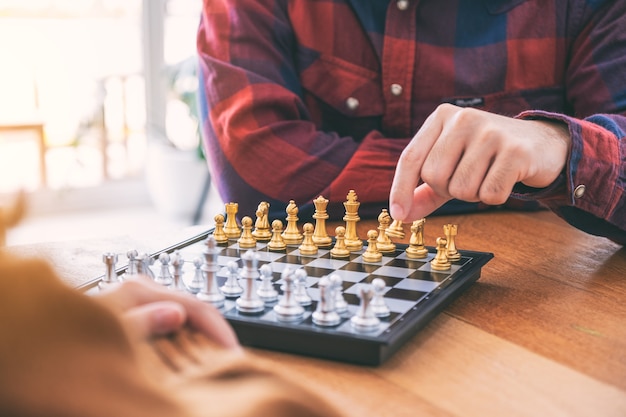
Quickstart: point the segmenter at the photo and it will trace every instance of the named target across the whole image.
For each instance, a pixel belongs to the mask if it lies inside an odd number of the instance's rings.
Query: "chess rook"
[[[100,289],[104,289],[120,282],[119,281],[116,271],[116,266],[118,259],[117,254],[109,252],[103,254],[102,259],[105,266],[105,273],[103,278],[98,285]]]
[[[228,239],[236,239],[240,237],[241,231],[237,223],[236,216],[238,212],[238,203],[229,202],[225,204],[226,217],[226,221],[224,227],[224,232]]]

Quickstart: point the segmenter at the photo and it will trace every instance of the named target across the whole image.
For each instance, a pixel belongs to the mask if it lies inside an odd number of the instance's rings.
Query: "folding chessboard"
[[[320,249],[316,255],[301,255],[296,245],[279,252],[271,251],[260,241],[255,249],[260,257],[258,265],[269,264],[273,272],[273,284],[281,295],[281,273],[286,267],[303,268],[307,273],[308,292],[313,300],[301,320],[287,323],[277,319],[272,304],[267,305],[263,312],[255,314],[242,314],[236,308],[236,299],[227,299],[221,310],[224,316],[234,328],[242,344],[257,347],[365,365],[378,365],[386,360],[451,302],[479,278],[482,267],[494,256],[490,253],[461,251],[461,259],[453,263],[449,271],[436,271],[429,268],[436,251],[430,246],[428,257],[421,259],[410,259],[405,252],[407,246],[398,244],[395,253],[384,253],[382,261],[374,263],[364,262],[361,256],[365,249],[351,254],[349,258],[341,259],[332,258],[328,249]],[[357,295],[361,286],[371,283],[375,278],[381,278],[386,284],[384,299],[391,312],[389,317],[381,319],[381,325],[374,331],[363,333],[355,330],[350,323],[350,317],[356,314],[360,301]],[[333,327],[321,327],[313,323],[311,315],[315,311],[320,292],[317,286],[319,278],[337,272],[343,281],[343,294],[349,306],[340,323]],[[195,272],[194,259],[201,258],[210,231],[160,252],[178,251],[184,260],[183,281],[189,282]],[[221,268],[217,275],[218,285],[223,285],[229,275],[226,266],[230,261],[236,261],[242,267],[241,256],[247,249],[240,249],[235,240],[221,246],[218,261]]]

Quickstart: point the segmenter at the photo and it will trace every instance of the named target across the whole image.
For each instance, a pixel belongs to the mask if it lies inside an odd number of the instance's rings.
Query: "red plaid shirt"
[[[535,206],[538,201],[583,230],[626,243],[626,116],[626,0],[593,0],[205,0],[198,40],[200,64],[202,125],[210,171],[224,200],[239,202],[241,215],[252,215],[261,200],[270,202],[273,215],[282,217],[288,200],[296,200],[302,215],[312,212],[311,201],[320,194],[332,200],[328,212],[340,219],[347,191],[355,188],[362,204],[360,213],[377,214],[387,203],[395,166],[401,152],[429,114],[443,101],[511,116],[558,119],[568,123],[573,138],[572,153],[563,177],[545,190],[516,189],[507,207]],[[451,202],[440,211],[482,209],[483,205]]]

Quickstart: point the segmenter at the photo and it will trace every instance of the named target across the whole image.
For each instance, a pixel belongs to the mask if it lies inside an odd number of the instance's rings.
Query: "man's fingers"
[[[123,314],[123,319],[128,327],[131,329],[131,333],[141,339],[156,336],[168,334],[180,330],[187,320],[186,310],[181,304],[170,301],[162,301],[131,308]]]
[[[445,196],[440,196],[427,184],[420,184],[412,193],[412,203],[409,211],[408,209],[404,218],[403,222],[411,222],[426,217],[451,199]]]
[[[212,306],[202,302],[189,294],[171,290],[159,285],[148,279],[141,278],[127,281],[113,289],[98,296],[104,303],[115,309],[118,313],[122,314],[134,309],[152,304],[166,301],[178,304],[184,309],[186,316],[186,322],[191,326],[224,347],[234,348],[240,345],[233,330],[219,312]]]
[[[449,117],[449,114],[456,111],[456,107],[449,105],[440,105],[437,110],[430,115],[400,156],[396,169],[390,192],[390,213],[393,218],[400,219],[406,219],[412,204],[412,199],[413,191],[417,186],[420,180],[421,170],[424,163],[433,145],[439,137],[443,129],[443,121]]]

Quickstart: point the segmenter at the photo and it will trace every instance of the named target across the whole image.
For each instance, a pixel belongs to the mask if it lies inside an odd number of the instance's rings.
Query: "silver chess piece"
[[[374,291],[371,285],[363,285],[359,290],[359,295],[361,302],[356,315],[351,318],[351,324],[354,329],[359,332],[370,332],[376,330],[380,324],[380,319],[373,313],[371,306],[371,301],[374,296]]]
[[[198,257],[193,260],[193,263],[195,268],[193,277],[189,283],[187,289],[190,293],[194,294],[198,294],[202,289],[204,285],[204,279],[201,267],[203,262],[201,258]]]
[[[183,270],[184,264],[184,260],[180,254],[180,253],[177,249],[171,256],[170,264],[172,265],[173,284],[172,288],[179,291],[186,291],[186,286],[183,277],[184,275]]]
[[[259,268],[261,280],[261,284],[257,292],[260,298],[266,303],[272,303],[278,299],[278,293],[274,287],[272,281],[273,277],[271,265],[265,264]]]
[[[340,323],[341,318],[335,310],[333,292],[332,283],[328,277],[322,277],[318,283],[318,285],[320,292],[320,300],[317,305],[316,311],[312,315],[312,320],[314,324],[326,327],[335,326]]]
[[[233,298],[238,297],[243,293],[244,289],[240,286],[238,278],[238,266],[237,262],[233,261],[229,261],[226,267],[228,272],[228,276],[226,281],[222,287],[220,287],[221,292],[227,297]]]
[[[170,255],[164,252],[159,255],[159,261],[161,264],[159,274],[155,278],[155,282],[166,287],[170,287],[174,282],[174,280],[170,270]]]
[[[243,313],[258,313],[263,311],[265,307],[265,302],[258,296],[256,289],[256,280],[258,277],[258,273],[257,266],[259,257],[258,253],[248,249],[241,257],[243,264],[241,275],[241,279],[244,280],[244,289],[243,293],[236,301],[236,306],[237,310]]]
[[[303,306],[307,306],[311,305],[312,301],[310,296],[307,291],[307,282],[308,275],[304,269],[300,268],[295,271],[294,275],[295,279],[295,287],[294,296],[296,300],[299,304]]]
[[[338,274],[334,273],[329,276],[332,292],[331,290],[331,295],[334,299],[334,306],[335,310],[338,314],[342,314],[348,311],[348,304],[345,300],[343,293],[342,279]]]
[[[285,284],[283,296],[280,299],[278,304],[274,306],[274,311],[278,319],[282,321],[296,321],[300,319],[304,313],[304,309],[297,301],[293,295],[295,284],[294,282],[295,278],[293,271],[289,266],[282,271],[281,277]]]
[[[125,280],[133,279],[139,275],[139,265],[140,261],[138,258],[138,252],[135,250],[129,250],[126,254],[128,260],[128,264],[125,272],[121,278]]]
[[[152,258],[149,254],[145,253],[137,256],[137,272],[142,275],[144,275],[154,280],[155,278],[154,272],[152,271],[151,267],[154,262],[154,258]]]
[[[105,266],[105,272],[104,277],[100,281],[98,285],[99,289],[104,289],[115,285],[120,282],[117,275],[116,270],[116,266],[118,259],[117,254],[109,252],[103,254],[102,259]]]
[[[203,277],[203,286],[201,291],[196,294],[197,298],[203,301],[211,304],[218,308],[222,307],[224,303],[225,297],[218,289],[216,277],[219,266],[217,261],[219,250],[215,239],[213,235],[209,235],[206,241],[206,246],[203,252],[204,261],[200,267]]]
[[[372,282],[372,287],[374,291],[374,295],[371,301],[370,305],[373,312],[375,316],[380,317],[387,317],[390,315],[390,311],[384,300],[384,294],[386,285],[384,280],[380,278],[375,278]]]

